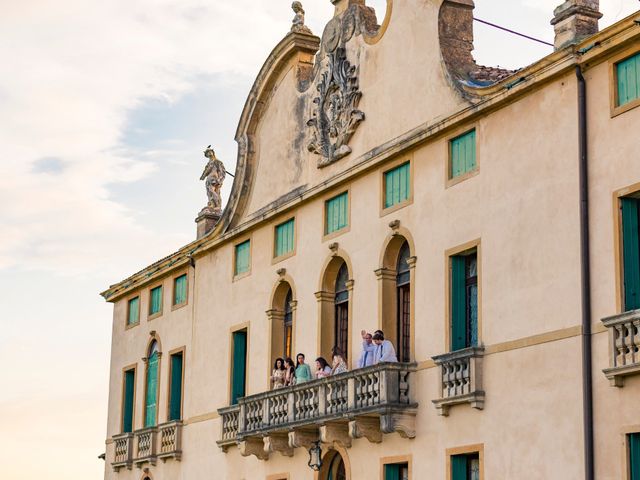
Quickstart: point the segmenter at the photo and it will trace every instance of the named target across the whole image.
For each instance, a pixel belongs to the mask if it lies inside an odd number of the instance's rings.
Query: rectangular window
[[[384,193],[385,197],[384,202],[384,209],[388,208],[404,202],[408,200],[410,196],[410,162],[407,162],[399,166],[384,173]]]
[[[250,269],[250,240],[247,240],[235,246],[235,261],[234,274],[239,275],[248,272]]]
[[[274,254],[276,258],[294,251],[294,236],[295,222],[293,218],[289,220],[276,226],[275,231],[275,250]]]
[[[150,295],[149,312],[149,316],[157,315],[161,313],[162,309],[162,286],[159,286],[152,289],[151,288]]]
[[[629,480],[640,480],[640,433],[632,433],[627,436],[629,450],[628,454],[629,464]]]
[[[640,99],[640,53],[619,62],[615,66],[615,71],[617,83],[617,106],[622,106],[635,100]]]
[[[178,420],[182,419],[182,401],[183,379],[183,351],[170,355],[170,380],[169,403],[169,421]]]
[[[476,169],[476,132],[475,129],[455,138],[450,141],[450,159],[449,178],[452,179],[470,172]]]
[[[393,464],[384,464],[384,480],[409,480],[409,472],[408,463],[397,463]]]
[[[184,274],[174,279],[174,294],[173,305],[180,305],[186,303],[187,299],[187,274]]]
[[[325,202],[325,235],[327,235],[340,230],[348,226],[348,192],[345,192]]]
[[[124,390],[123,395],[122,422],[122,433],[129,433],[133,431],[134,396],[135,394],[135,369],[131,369],[124,372],[123,386]]]
[[[451,480],[480,480],[480,468],[479,455],[477,452],[468,454],[456,455],[451,455]]]
[[[139,323],[139,297],[134,297],[128,301],[128,308],[127,325],[133,325]]]
[[[640,308],[640,199],[628,197],[622,197],[620,202],[622,225],[623,276],[624,290],[624,310],[628,311]]]
[[[451,325],[451,352],[478,345],[478,274],[477,251],[475,250],[470,253],[451,256],[451,281],[450,285],[451,291],[450,297]]]
[[[234,405],[238,403],[238,399],[245,396],[246,378],[247,339],[247,330],[241,330],[232,333],[232,344],[232,369],[231,373],[232,377],[231,386],[231,404]]]

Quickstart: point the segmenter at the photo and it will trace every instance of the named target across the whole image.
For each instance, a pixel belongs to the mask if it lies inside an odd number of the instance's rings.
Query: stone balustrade
[[[131,470],[133,459],[133,433],[122,433],[124,434],[117,435],[113,437],[114,449],[114,460],[112,463],[113,470],[117,472],[121,468],[125,467]]]
[[[115,472],[124,467],[131,469],[134,464],[140,468],[145,462],[155,465],[158,458],[164,461],[173,458],[180,461],[182,452],[181,448],[182,440],[182,421],[171,421],[158,426],[141,429],[134,432],[117,435],[113,437],[114,449],[114,458],[112,465]]]
[[[620,387],[624,386],[624,378],[627,376],[640,373],[640,310],[635,310],[602,319],[602,323],[607,327],[609,333],[610,349],[609,347],[610,356],[609,367],[602,370],[613,386]]]
[[[441,393],[440,398],[433,401],[440,415],[447,416],[450,407],[459,404],[469,403],[473,408],[483,409],[484,405],[485,393],[482,388],[482,360],[484,353],[484,347],[472,347],[433,357],[434,362],[441,368]]]
[[[156,447],[157,427],[150,427],[144,429],[135,431],[134,435],[136,447],[136,455],[134,461],[137,467],[144,463],[148,462],[155,466],[157,457],[156,452]]]
[[[182,438],[182,421],[171,421],[158,426],[160,446],[158,456],[164,462],[170,458],[181,459],[182,452],[181,448]]]
[[[238,445],[243,455],[253,455],[266,460],[271,452],[278,451],[285,455],[293,455],[293,448],[305,447],[318,440],[325,443],[338,442],[348,448],[353,438],[365,437],[374,442],[382,442],[382,433],[399,432],[402,436],[413,438],[415,434],[414,420],[417,406],[412,399],[411,377],[415,371],[416,364],[385,363],[289,387],[273,390],[239,399],[238,405],[217,410],[221,417],[221,438],[217,443],[225,452],[230,446]]]

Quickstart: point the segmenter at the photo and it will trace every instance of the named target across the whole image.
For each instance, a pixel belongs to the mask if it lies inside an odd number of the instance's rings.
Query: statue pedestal
[[[218,212],[206,206],[199,214],[195,221],[197,225],[197,240],[205,236],[210,232],[211,232],[221,217],[221,212]]]

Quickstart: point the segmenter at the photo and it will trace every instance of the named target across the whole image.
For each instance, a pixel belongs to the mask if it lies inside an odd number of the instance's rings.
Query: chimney
[[[578,43],[584,39],[598,32],[598,21],[602,16],[599,10],[599,0],[567,0],[554,10],[554,17],[551,23],[554,27],[555,33],[554,49],[559,50],[573,44]]]
[[[472,54],[474,48],[473,39],[473,13],[475,6],[473,0],[444,0],[439,13],[439,40],[443,58],[449,70],[456,76],[464,78],[471,71],[477,68]]]

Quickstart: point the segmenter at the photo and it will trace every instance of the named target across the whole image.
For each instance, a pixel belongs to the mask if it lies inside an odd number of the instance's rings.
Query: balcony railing
[[[173,458],[180,461],[182,452],[181,448],[182,436],[182,421],[174,421],[151,427],[131,432],[113,436],[114,448],[114,458],[112,465],[115,472],[124,467],[131,469],[133,464],[140,468],[145,462],[155,465],[158,457],[164,461]]]
[[[610,353],[610,367],[602,370],[613,386],[622,387],[624,384],[624,377],[631,375],[640,373],[640,310],[633,310],[622,314],[609,317],[602,319],[602,323],[609,329]]]
[[[334,376],[241,398],[238,405],[218,410],[222,420],[221,438],[217,443],[225,451],[231,446],[238,444],[243,455],[254,455],[265,460],[272,451],[279,451],[286,455],[292,455],[292,449],[298,446],[305,446],[316,440],[327,443],[337,441],[348,448],[353,438],[365,437],[374,442],[381,442],[383,433],[397,432],[406,437],[415,437],[414,417],[417,405],[412,398],[411,377],[416,368],[416,364],[384,363]]]
[[[473,347],[433,357],[434,362],[441,368],[441,393],[440,398],[433,401],[440,415],[447,416],[450,407],[458,404],[469,403],[473,408],[480,409],[484,408],[485,393],[482,388],[482,360],[484,353],[484,347]]]

